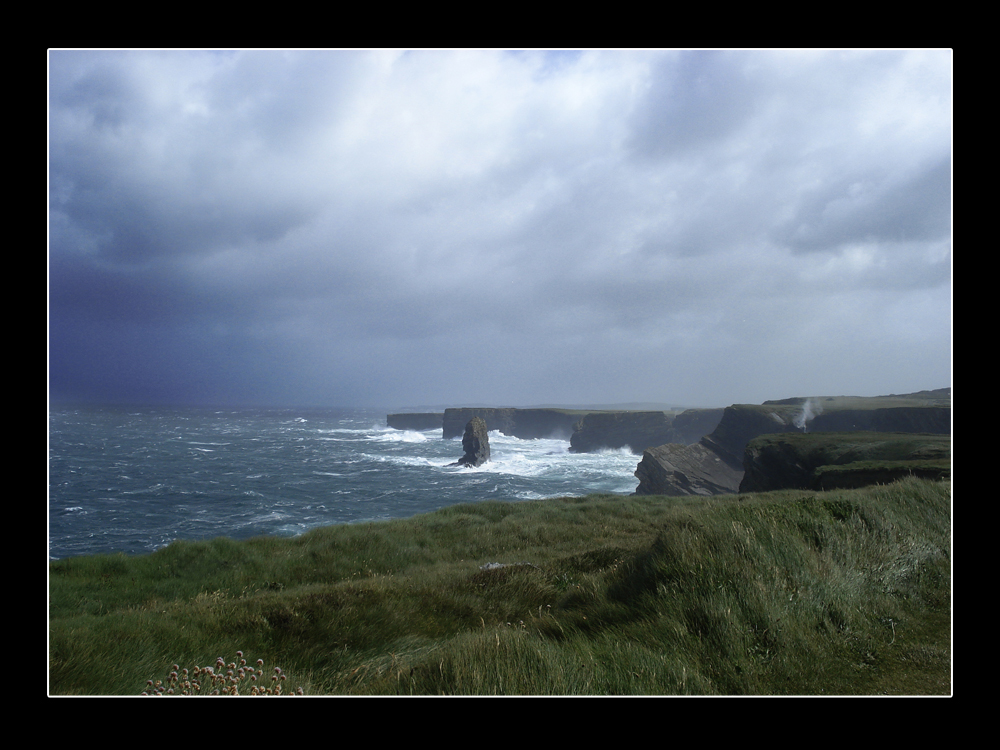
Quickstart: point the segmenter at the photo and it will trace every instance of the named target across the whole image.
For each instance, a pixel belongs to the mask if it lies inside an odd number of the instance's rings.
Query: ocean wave
[[[428,438],[424,433],[411,430],[393,430],[392,432],[388,432],[375,436],[374,439],[386,442],[393,442],[416,443],[426,442]]]

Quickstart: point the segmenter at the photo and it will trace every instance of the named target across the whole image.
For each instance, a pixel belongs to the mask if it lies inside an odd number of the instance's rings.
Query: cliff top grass
[[[920,461],[949,463],[951,458],[951,436],[925,433],[888,433],[857,431],[853,432],[817,432],[809,433],[793,432],[762,435],[755,438],[747,445],[750,449],[781,443],[790,447],[805,464],[813,467],[858,462],[870,462],[874,463]]]
[[[54,695],[139,695],[150,681],[242,651],[250,663],[280,664],[292,686],[312,695],[872,695],[946,695],[951,693],[950,483],[910,479],[883,486],[823,492],[789,491],[706,498],[595,496],[511,503],[489,502],[462,504],[410,519],[319,528],[294,539],[265,538],[176,543],[144,556],[100,555],[52,561],[49,570],[49,690]]]
[[[824,412],[833,411],[911,407],[951,407],[951,388],[945,388],[931,391],[925,391],[909,394],[868,397],[846,396],[823,396],[799,397],[777,400],[765,401],[761,406],[779,405],[800,407],[811,401],[815,410]]]
[[[546,407],[452,407],[447,411],[505,411],[528,412],[549,412],[577,416],[583,416],[593,413],[609,413],[618,414],[644,412],[656,412],[661,411],[668,414],[675,414],[680,413],[686,409],[646,409],[580,408]]]

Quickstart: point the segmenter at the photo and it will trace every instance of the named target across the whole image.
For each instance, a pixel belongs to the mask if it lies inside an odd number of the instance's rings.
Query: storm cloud
[[[942,387],[951,383],[951,230],[952,55],[949,50],[881,51],[66,51],[49,53],[49,386],[52,399],[126,403],[367,406],[580,404],[649,401],[711,406],[801,395],[876,395]]]

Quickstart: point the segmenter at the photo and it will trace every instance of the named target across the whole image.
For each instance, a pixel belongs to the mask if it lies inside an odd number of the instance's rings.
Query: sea
[[[316,527],[410,517],[456,504],[495,500],[510,502],[596,493],[632,494],[639,483],[633,474],[640,458],[626,449],[572,454],[566,439],[520,439],[490,431],[491,461],[476,469],[452,466],[463,454],[460,438],[443,440],[440,429],[420,431],[387,428],[385,409],[254,409],[135,407],[99,408],[50,408],[48,438],[48,526],[50,559],[106,553],[148,554],[176,540],[200,540],[223,536],[239,540],[262,535],[292,537]]]

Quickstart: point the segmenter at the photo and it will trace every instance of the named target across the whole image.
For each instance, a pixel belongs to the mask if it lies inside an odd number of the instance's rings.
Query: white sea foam
[[[377,436],[376,439],[388,442],[396,442],[417,443],[426,441],[427,437],[424,433],[410,430],[387,432]]]

